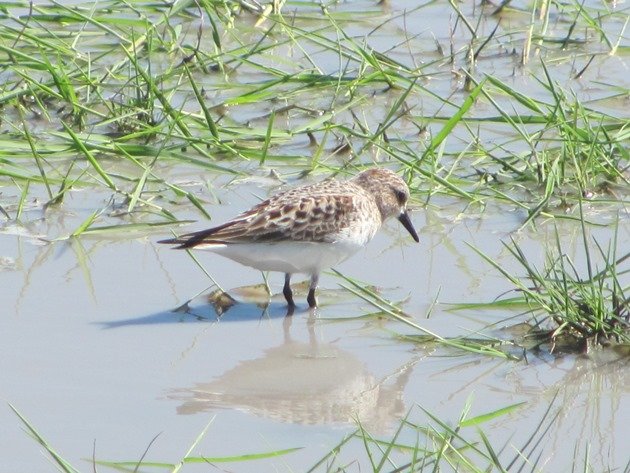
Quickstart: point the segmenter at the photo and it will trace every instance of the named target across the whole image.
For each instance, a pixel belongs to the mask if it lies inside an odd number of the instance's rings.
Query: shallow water
[[[322,276],[318,312],[307,310],[304,291],[297,291],[298,311],[286,319],[279,274],[270,275],[271,303],[257,285],[263,281],[260,273],[211,254],[197,254],[205,270],[238,301],[220,317],[207,298],[214,284],[187,254],[155,243],[170,231],[86,235],[65,240],[94,210],[107,208],[102,224],[129,222],[136,218],[115,215],[110,192],[88,186],[68,193],[63,206],[43,209],[47,194],[33,183],[20,221],[0,217],[0,280],[3,315],[0,319],[0,399],[15,406],[66,460],[86,472],[94,449],[96,459],[137,461],[157,434],[145,460],[178,462],[205,427],[209,428],[192,455],[229,456],[301,447],[299,451],[273,459],[227,464],[229,471],[302,471],[316,463],[361,422],[374,436],[389,439],[405,414],[414,422],[427,423],[420,407],[454,425],[469,401],[472,416],[524,401],[522,408],[482,426],[497,449],[507,444],[504,455],[511,458],[535,431],[549,406],[555,417],[540,450],[539,466],[546,471],[568,471],[575,457],[579,463],[587,450],[594,471],[627,465],[630,406],[629,363],[606,351],[563,357],[531,353],[526,360],[515,362],[409,343],[394,337],[411,331],[398,322],[358,317],[375,309],[340,286],[342,279],[331,273]],[[519,230],[526,216],[523,211],[490,202],[484,207],[436,195],[428,204],[416,198],[412,218],[422,241],[416,245],[401,226],[391,221],[365,249],[336,269],[378,289],[388,299],[400,302],[417,323],[442,336],[473,334],[495,323],[495,334],[511,325],[515,311],[452,311],[449,303],[490,301],[513,288],[468,246],[479,248],[507,269],[522,273],[501,243],[516,239],[533,263],[542,266],[545,248],[554,244],[556,229],[568,254],[583,272],[581,224],[568,220],[538,218],[535,226]],[[437,61],[424,87],[461,104],[461,76],[437,54],[434,37],[447,48],[453,11],[436,2],[402,16],[403,9],[414,10],[415,2],[400,2],[384,7],[359,2],[340,5],[339,13],[374,11],[373,17],[348,25],[348,32],[359,37],[381,26],[369,39],[382,51],[401,42],[405,29],[419,35],[406,56],[398,48],[392,58],[401,61]],[[277,189],[281,182],[267,176],[273,167],[292,185],[299,183],[300,166],[241,164],[252,178],[238,179],[171,162],[159,165],[159,172],[203,198],[215,224],[224,221]],[[624,100],[605,101],[611,91],[597,82],[627,75],[627,60],[622,56],[598,56],[579,81],[570,79],[577,66],[559,59],[551,73],[594,107],[618,115]],[[53,466],[5,403],[0,414],[0,457],[5,471],[50,471]],[[626,251],[630,240],[630,218],[623,206],[595,204],[584,209],[587,220],[603,225],[588,225],[586,233],[605,249],[613,237],[613,222],[618,222],[619,253]],[[540,100],[548,100],[547,90],[508,52],[480,60],[479,67]],[[527,148],[499,126],[454,130],[445,149],[458,149],[474,135],[486,143],[502,142],[507,150],[519,153]],[[338,57],[311,44],[313,50],[278,49],[270,63],[289,50],[291,62],[308,53],[327,74],[339,70]],[[367,124],[376,126],[399,92],[376,94],[364,117]],[[232,118],[265,127],[267,111],[248,104],[234,110]],[[303,155],[312,152],[303,134],[288,139],[277,153]],[[12,216],[21,190],[3,181],[0,203]],[[159,200],[182,220],[201,218],[192,205]],[[428,96],[409,98],[409,105],[431,116],[442,104]],[[360,441],[342,448],[338,464],[365,458]],[[416,124],[403,120],[397,123],[396,137],[417,136]],[[264,77],[258,70],[243,68],[234,79],[246,84]],[[501,19],[521,33],[529,17],[514,13]],[[477,118],[498,113],[488,104],[481,104],[472,112]],[[234,91],[216,90],[210,99],[219,102]],[[315,108],[331,98],[313,96],[307,106]],[[124,163],[108,162],[109,170],[127,171]],[[201,220],[185,229],[198,230],[212,224]],[[454,48],[462,48],[469,38],[456,36]],[[365,160],[383,158],[368,148]],[[40,122],[35,130],[46,134],[48,124]],[[485,30],[494,28],[494,20],[487,15]],[[187,311],[174,310],[192,298]],[[285,117],[293,125],[306,117]],[[562,25],[565,18],[554,18],[555,25]],[[584,63],[591,51],[584,47]]]
[[[629,390],[627,362],[597,354],[591,358],[530,355],[528,362],[513,362],[416,346],[393,339],[390,332],[410,333],[396,322],[343,319],[371,311],[368,305],[339,287],[339,279],[329,275],[322,277],[321,308],[313,317],[299,293],[300,310],[287,320],[281,295],[274,297],[268,309],[256,305],[256,295],[248,294],[219,318],[203,295],[191,302],[189,313],[171,311],[212,284],[186,254],[156,244],[159,235],[127,239],[85,238],[45,245],[31,237],[4,234],[1,254],[14,260],[0,274],[6,315],[2,320],[2,397],[21,411],[65,458],[84,470],[95,441],[97,459],[136,460],[155,435],[160,434],[146,459],[175,462],[210,421],[209,431],[194,452],[209,456],[226,456],[303,446],[302,450],[280,459],[237,464],[237,472],[273,468],[300,470],[316,461],[354,428],[357,415],[372,434],[387,437],[410,408],[414,419],[421,417],[416,404],[453,423],[470,397],[473,415],[523,401],[527,403],[517,412],[493,422],[487,432],[500,444],[509,436],[511,446],[523,445],[556,395],[553,411],[560,412],[549,433],[544,455],[549,470],[565,469],[573,457],[573,448],[590,445],[591,461],[598,465],[622,465],[628,458],[623,439],[627,433]],[[506,318],[508,314],[479,311],[475,313],[449,312],[446,302],[489,301],[510,287],[482,262],[465,243],[473,244],[510,266],[500,245],[519,220],[487,209],[482,214],[456,221],[434,210],[417,210],[412,217],[420,232],[421,244],[414,244],[400,226],[391,222],[364,251],[338,267],[344,274],[370,282],[392,300],[410,298],[403,307],[423,326],[444,336],[471,332]],[[1,453],[11,471],[42,470],[49,460],[33,455],[36,443],[21,431],[16,417],[5,407],[1,411],[2,438],[11,438],[10,448]],[[209,273],[227,290],[261,282],[260,274],[209,253],[198,256]],[[73,197],[78,209],[66,208],[66,218],[48,218],[32,231],[47,234],[71,230],[85,208],[99,205],[99,193]],[[226,205],[209,207],[217,222],[257,201],[252,195],[262,190],[246,183],[221,192]],[[534,261],[541,259],[541,244],[550,239],[551,225],[542,225],[539,233],[524,231],[515,236]],[[577,225],[562,225],[568,252],[579,252]],[[342,459],[360,455],[360,444],[343,450]],[[619,240],[630,241],[628,220],[621,224]],[[280,292],[281,276],[271,275],[272,290]],[[424,318],[435,299],[430,319]]]

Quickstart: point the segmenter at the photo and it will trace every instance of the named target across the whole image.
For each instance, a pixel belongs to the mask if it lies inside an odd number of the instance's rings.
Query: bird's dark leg
[[[293,298],[293,294],[290,285],[291,274],[287,273],[285,275],[285,281],[283,289],[283,294],[288,304],[289,308],[290,309],[294,308],[295,304]]]
[[[307,301],[309,305],[310,308],[315,308],[317,305],[317,301],[315,296],[315,292],[318,286],[319,274],[313,274],[312,276],[311,274],[311,279],[308,296],[307,297]]]

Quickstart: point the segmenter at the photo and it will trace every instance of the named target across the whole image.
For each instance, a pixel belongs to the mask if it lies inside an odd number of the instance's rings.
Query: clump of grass
[[[410,420],[411,411],[401,421],[393,436],[387,439],[378,439],[360,424],[358,429],[344,439],[309,469],[308,473],[319,471],[347,471],[348,467],[366,463],[369,471],[375,472],[388,471],[402,472],[423,471],[439,471],[442,464],[456,464],[468,471],[476,471],[471,455],[475,454],[493,462],[492,456],[496,456],[490,446],[491,455],[487,455],[478,447],[476,442],[467,438],[462,428],[483,423],[482,418],[491,419],[513,410],[520,405],[507,407],[503,412],[498,411],[476,418],[466,419],[467,409],[461,414],[456,426],[452,426],[423,409],[430,420],[430,425],[419,425]],[[363,443],[365,458],[355,458],[348,463],[344,463],[344,448],[357,441]],[[408,437],[415,439],[409,443]]]
[[[593,346],[616,344],[630,344],[630,286],[624,286],[622,276],[627,275],[630,270],[624,267],[630,260],[630,253],[617,256],[617,231],[608,246],[604,248],[595,239],[590,242],[582,219],[582,248],[586,268],[582,271],[563,249],[559,232],[555,231],[555,246],[547,250],[544,266],[541,270],[532,263],[519,245],[513,240],[504,245],[526,274],[519,276],[511,273],[489,256],[476,249],[479,254],[513,284],[519,295],[510,302],[526,304],[532,327],[530,337],[537,341],[534,346],[549,343],[552,353],[558,344],[572,351],[586,352]],[[604,266],[599,270],[594,261],[598,257]]]
[[[555,397],[531,434],[518,445],[511,439],[498,441],[491,440],[486,430],[487,424],[513,413],[524,406],[522,402],[470,417],[471,404],[470,399],[455,422],[447,422],[421,407],[422,412],[426,420],[422,422],[412,422],[411,417],[412,411],[401,421],[393,435],[384,439],[376,437],[362,426],[344,439],[307,471],[307,473],[349,471],[394,472],[398,473],[456,471],[472,472],[545,471],[546,437],[560,414],[560,410],[554,409]],[[592,471],[588,451],[582,461],[580,448],[576,445],[573,462],[562,471]],[[359,442],[364,450],[358,454],[353,450],[350,459],[344,454],[351,444]],[[627,467],[622,471],[629,472]]]
[[[541,60],[544,79],[537,79],[541,87],[548,92],[550,100],[542,101],[527,97],[494,77],[487,78],[490,86],[484,89],[484,94],[501,115],[505,124],[509,124],[531,150],[526,153],[499,158],[495,152],[489,152],[489,158],[500,164],[519,181],[535,183],[543,192],[541,203],[531,215],[536,216],[547,206],[553,197],[561,197],[575,201],[581,196],[591,196],[595,194],[616,195],[615,186],[624,188],[630,183],[626,174],[630,157],[624,144],[628,136],[627,121],[591,109],[552,79],[548,66]],[[524,108],[526,112],[511,114],[504,111],[504,107],[497,102],[497,97],[502,95]]]

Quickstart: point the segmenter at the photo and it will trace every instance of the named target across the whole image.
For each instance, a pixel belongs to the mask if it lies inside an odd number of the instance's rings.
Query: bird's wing
[[[276,195],[260,203],[226,223],[209,229],[183,235],[176,238],[160,241],[160,243],[177,244],[179,248],[193,248],[198,246],[231,243],[298,241],[329,242],[334,241],[334,236],[357,220],[357,213],[360,199],[353,188],[347,189],[338,186],[335,180],[326,186],[316,185],[293,189]]]

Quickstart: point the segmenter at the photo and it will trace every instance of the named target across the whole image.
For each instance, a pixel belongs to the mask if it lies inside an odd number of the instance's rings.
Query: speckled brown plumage
[[[293,304],[289,283],[290,275],[295,272],[307,272],[311,274],[311,290],[309,294],[309,305],[315,306],[314,292],[319,272],[351,255],[370,240],[384,221],[396,215],[417,242],[418,237],[409,219],[406,209],[409,193],[406,183],[398,176],[389,170],[372,168],[347,181],[331,179],[281,192],[258,204],[222,225],[159,242],[173,244],[182,249],[209,249],[241,263],[263,270],[276,270],[286,272],[284,293],[291,308]]]

